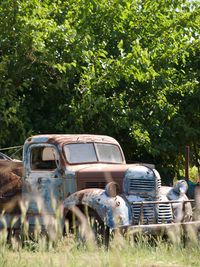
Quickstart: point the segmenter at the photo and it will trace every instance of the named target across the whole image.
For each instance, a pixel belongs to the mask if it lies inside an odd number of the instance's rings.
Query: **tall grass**
[[[74,235],[69,230],[69,224],[65,222],[65,235],[63,235],[63,229],[61,223],[62,214],[61,210],[56,208],[56,201],[52,200],[52,205],[54,209],[55,217],[47,217],[42,200],[38,196],[38,208],[43,215],[46,231],[42,231],[39,220],[36,219],[35,228],[30,232],[27,216],[28,203],[21,204],[21,213],[22,231],[16,233],[13,227],[16,221],[15,216],[11,224],[11,229],[7,228],[6,220],[2,217],[3,228],[0,232],[0,266],[46,266],[96,266],[157,266],[200,266],[200,241],[198,238],[198,233],[192,228],[188,229],[184,234],[179,228],[175,231],[169,232],[167,236],[159,236],[155,237],[140,234],[129,231],[123,235],[118,231],[113,234],[108,247],[97,244],[92,230],[94,229],[92,222],[88,223],[88,219],[75,206],[72,211],[79,218],[80,224],[78,228],[74,219]],[[199,220],[199,209],[195,217]]]
[[[183,233],[179,228],[176,232],[169,232],[167,236],[150,236],[139,234],[135,234],[130,231],[123,235],[119,231],[115,231],[110,241],[109,247],[101,246],[96,243],[92,230],[92,226],[88,224],[88,220],[84,216],[80,218],[82,222],[77,230],[84,237],[84,241],[73,234],[69,230],[69,225],[66,221],[65,228],[65,234],[64,236],[60,222],[62,214],[55,206],[55,214],[54,218],[49,219],[49,217],[44,218],[46,225],[46,232],[42,231],[41,227],[38,220],[36,220],[36,226],[33,231],[30,231],[26,215],[28,205],[21,205],[22,220],[23,232],[15,233],[7,228],[6,222],[3,218],[4,227],[0,233],[0,266],[46,266],[96,266],[154,266],[200,266],[200,242],[198,239],[198,234],[192,229],[188,229],[187,233]],[[73,210],[77,217],[83,215],[76,208]],[[16,219],[14,218],[10,226],[14,226]],[[37,204],[41,206],[41,201]]]
[[[11,242],[11,244],[3,242],[0,247],[0,266],[80,266],[161,266],[200,266],[200,252],[199,245],[194,244],[186,245],[182,243],[175,245],[171,242],[159,238],[152,241],[152,240],[146,237],[138,237],[137,239],[124,237],[117,233],[111,242],[109,249],[88,243],[80,246],[79,242],[75,240],[73,235],[69,235],[58,240],[54,245],[42,236],[37,242],[31,241],[26,246],[16,245],[18,241],[14,238]]]

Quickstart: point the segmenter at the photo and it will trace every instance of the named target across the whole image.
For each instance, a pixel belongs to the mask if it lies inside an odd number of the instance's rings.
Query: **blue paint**
[[[25,175],[23,179],[23,198],[25,202],[28,198],[29,204],[28,210],[27,212],[31,214],[38,214],[42,208],[44,213],[48,213],[52,214],[57,207],[57,204],[63,200],[63,181],[61,175],[59,171],[60,167],[59,159],[60,159],[57,148],[55,146],[47,144],[33,144],[28,147],[27,151],[26,164],[26,171]],[[52,171],[46,170],[31,169],[31,151],[35,148],[42,147],[46,147],[53,148],[57,152],[58,156],[58,168]],[[55,207],[52,206],[55,201]]]
[[[76,180],[75,172],[74,171],[70,171],[67,167],[64,174],[64,196],[66,197],[70,195],[68,194],[71,194],[77,191],[77,187]]]
[[[126,201],[120,196],[115,197],[111,198],[106,194],[105,190],[97,189],[86,189],[73,194],[64,201],[64,209],[68,210],[72,208],[73,206],[80,205],[80,204],[85,205],[91,208],[97,212],[100,217],[108,226],[112,228],[116,228],[120,226],[127,226],[132,224],[131,210],[130,207]],[[81,198],[81,204],[80,201],[80,196]]]

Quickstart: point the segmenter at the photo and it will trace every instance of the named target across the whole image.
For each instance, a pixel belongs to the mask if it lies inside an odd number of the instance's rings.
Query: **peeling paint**
[[[73,194],[67,199],[64,202],[64,206],[65,210],[70,210],[74,205],[78,205],[82,204],[87,206],[91,208],[97,212],[102,220],[106,222],[109,227],[115,228],[119,226],[120,225],[131,225],[131,221],[132,223],[130,208],[121,196],[118,196],[114,198],[108,197],[105,192],[105,190],[97,189],[87,189],[79,191]]]

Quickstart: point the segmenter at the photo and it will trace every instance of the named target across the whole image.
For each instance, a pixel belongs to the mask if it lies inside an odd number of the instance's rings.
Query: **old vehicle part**
[[[180,180],[176,182],[173,187],[174,192],[176,192],[178,194],[184,194],[186,193],[188,189],[188,185],[186,181],[182,180]]]
[[[111,182],[107,184],[105,188],[105,192],[108,196],[112,197],[116,197],[119,193],[119,185],[115,182]]]
[[[86,189],[74,193],[69,196],[64,202],[64,211],[65,217],[69,211],[75,206],[82,207],[87,206],[89,209],[94,210],[106,225],[111,228],[116,228],[123,225],[132,225],[132,220],[130,207],[127,202],[124,198],[118,195],[115,197],[111,197],[106,194],[105,190],[99,189]]]
[[[74,206],[67,214],[65,218],[67,222],[69,227],[69,231],[75,234],[77,239],[81,242],[89,241],[90,243],[91,239],[95,238],[95,239],[99,245],[103,245],[108,246],[109,242],[109,238],[110,232],[109,227],[104,223],[96,212],[87,206]]]
[[[1,159],[4,160],[12,161],[12,158],[11,158],[5,154],[1,152],[0,153],[0,161]]]

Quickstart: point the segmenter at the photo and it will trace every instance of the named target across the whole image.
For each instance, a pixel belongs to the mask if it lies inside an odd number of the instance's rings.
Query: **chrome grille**
[[[172,208],[170,203],[159,203],[158,206],[158,220],[157,218],[158,223],[171,223],[173,221]],[[160,198],[160,202],[161,201],[165,199]]]
[[[141,204],[136,204],[132,203],[131,207],[132,211],[134,224],[149,224],[156,223],[160,224],[165,223],[171,223],[173,220],[172,209],[170,204],[166,203],[161,203],[157,204],[151,203],[142,204],[142,201]],[[157,212],[158,210],[157,219],[156,218],[156,214],[155,209],[157,205]],[[146,200],[145,198],[144,202],[150,200]]]
[[[161,179],[159,173],[155,170],[151,170],[144,166],[136,166],[129,169],[126,173],[123,186],[124,186],[124,191],[127,195],[130,201],[134,223],[135,224],[169,223],[173,221],[172,211],[171,204],[167,203],[168,199],[166,196],[160,196],[161,188]]]
[[[133,223],[136,224],[150,224],[155,223],[155,205],[153,204],[142,204],[144,205],[136,204],[132,203],[131,207],[133,216]],[[145,198],[144,201],[151,201],[151,199],[147,198]]]
[[[136,179],[129,179],[128,184],[128,193],[131,194],[131,192],[144,192],[142,193],[146,192],[150,192],[154,190],[155,188],[155,180],[154,178],[148,179],[138,179],[134,178]]]

